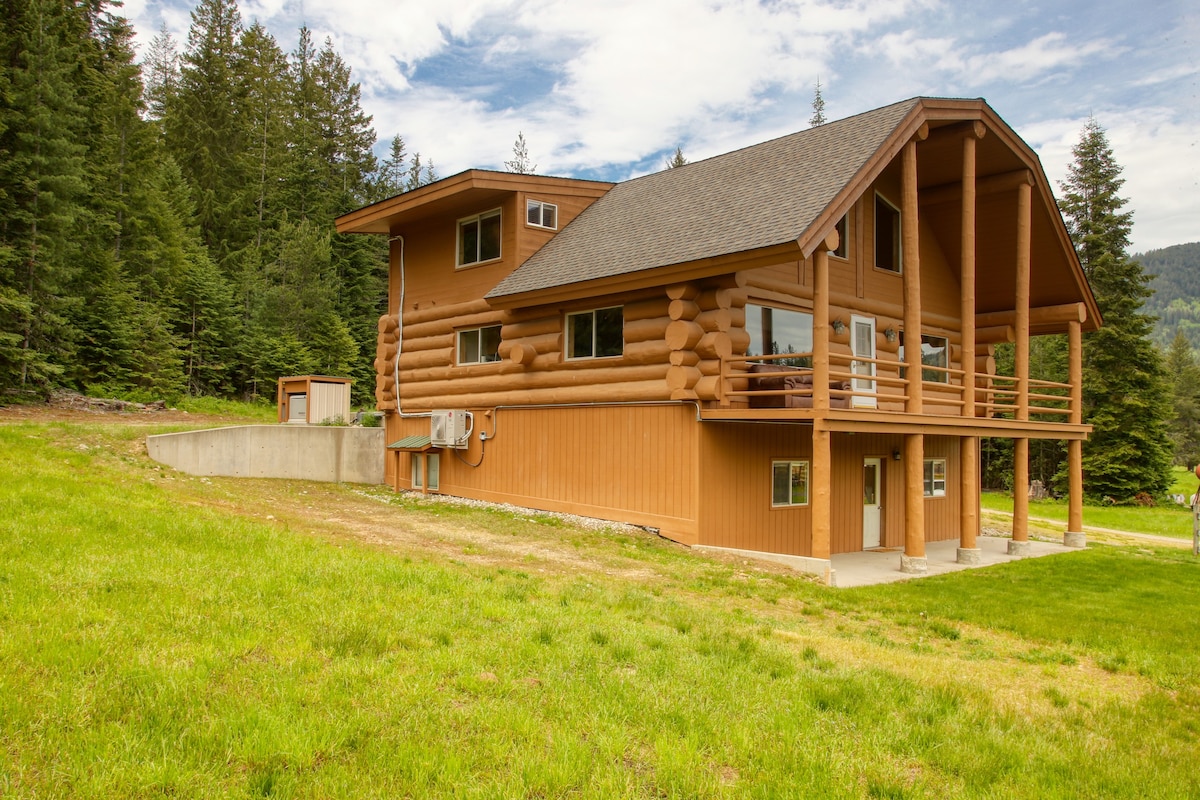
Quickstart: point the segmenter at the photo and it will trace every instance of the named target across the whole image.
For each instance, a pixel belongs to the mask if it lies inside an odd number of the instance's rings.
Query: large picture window
[[[460,220],[458,224],[458,266],[464,266],[500,258],[501,253],[501,209],[494,210]]]
[[[943,370],[949,367],[949,346],[947,337],[923,334],[921,338],[921,362],[926,367],[936,367],[941,369],[922,369],[922,382],[949,383],[949,374]],[[905,358],[905,334],[901,330],[898,357],[902,364]],[[900,377],[906,377],[906,371],[902,366]]]
[[[809,489],[809,465],[807,461],[772,461],[772,506],[779,507],[808,505]]]
[[[876,194],[875,199],[875,263],[878,268],[894,272],[901,273],[901,215],[899,210],[880,195]]]
[[[501,339],[501,326],[498,325],[459,331],[458,336],[458,364],[470,364],[494,362],[499,360],[498,352]]]
[[[567,314],[567,358],[572,359],[620,356],[623,352],[623,308],[619,306],[586,312]]]
[[[791,311],[756,305],[747,305],[745,328],[751,339],[746,355],[757,355],[810,354],[813,348],[813,328],[812,315],[804,312]],[[812,366],[811,356],[804,355],[793,358],[779,359],[769,362],[786,366],[807,368]]]
[[[947,459],[924,459],[924,497],[945,497],[946,491]]]

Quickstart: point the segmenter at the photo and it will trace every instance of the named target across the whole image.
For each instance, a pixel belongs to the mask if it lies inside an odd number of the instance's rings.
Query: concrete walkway
[[[1009,537],[980,536],[976,540],[982,556],[978,565],[965,565],[957,563],[958,540],[926,543],[928,572],[923,575],[914,575],[900,572],[901,549],[865,551],[832,555],[833,585],[841,588],[888,583],[1010,562],[1019,559],[1080,552],[1077,548],[1064,547],[1060,542],[1030,540],[1030,554],[1026,556],[1010,556],[1007,552]]]

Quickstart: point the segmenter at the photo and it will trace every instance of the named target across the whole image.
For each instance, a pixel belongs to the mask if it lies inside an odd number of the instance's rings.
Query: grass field
[[[1186,539],[1192,538],[1192,513],[1190,507],[1165,503],[1154,507],[1120,506],[1100,506],[1086,505],[1083,510],[1084,527],[1094,527]],[[1068,515],[1067,500],[1030,500],[1029,505],[1029,517],[1050,520],[1065,526]],[[1011,514],[1014,503],[1010,494],[998,492],[983,492],[980,505],[984,511],[998,511]],[[1191,482],[1196,483],[1193,475]],[[1194,485],[1190,491],[1195,492]]]
[[[1200,795],[1200,663],[1193,625],[1200,567],[1185,549],[1103,547],[901,584],[850,590],[827,589],[776,567],[707,558],[635,529],[581,529],[552,518],[422,501],[376,488],[188,477],[157,466],[144,457],[145,427],[61,424],[0,424],[0,797],[35,797],[680,797],[1195,797]]]

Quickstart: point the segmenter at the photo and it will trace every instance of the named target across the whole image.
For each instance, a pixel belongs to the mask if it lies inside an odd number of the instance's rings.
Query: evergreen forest
[[[4,61],[0,76],[0,395],[38,397],[60,386],[99,396],[145,399],[197,395],[273,399],[276,378],[290,373],[354,376],[356,402],[371,402],[376,323],[386,306],[386,243],[379,237],[341,236],[332,229],[336,215],[435,179],[432,165],[408,156],[398,135],[386,160],[373,156],[376,136],[349,68],[328,41],[318,45],[304,28],[288,52],[259,23],[245,24],[234,0],[202,0],[194,11],[186,43],[177,43],[163,30],[137,61],[131,25],[102,0],[4,0],[0,29]]]

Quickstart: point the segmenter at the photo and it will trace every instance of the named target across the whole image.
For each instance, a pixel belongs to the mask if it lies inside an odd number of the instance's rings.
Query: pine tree
[[[1153,319],[1140,311],[1149,292],[1148,279],[1139,263],[1127,254],[1133,214],[1122,210],[1127,201],[1118,194],[1124,181],[1102,126],[1090,118],[1073,150],[1074,160],[1062,185],[1064,195],[1061,206],[1071,237],[1103,318],[1104,326],[1084,338],[1084,418],[1094,429],[1084,446],[1085,490],[1091,495],[1126,502],[1141,493],[1160,495],[1170,483],[1171,448],[1165,427],[1170,404],[1159,353],[1149,340]]]
[[[674,151],[673,155],[666,160],[665,167],[669,169],[683,166],[689,163],[687,159],[684,156],[681,146],[677,146]]]
[[[811,127],[815,127],[825,124],[827,120],[825,114],[825,102],[822,95],[819,76],[816,83],[812,105],[813,113],[809,121]]]
[[[164,23],[148,47],[147,53],[143,61],[144,89],[147,117],[160,122],[166,114],[169,99],[176,89],[179,81],[180,57],[177,44]]]
[[[1172,386],[1173,413],[1169,429],[1175,453],[1175,464],[1185,466],[1190,470],[1200,463],[1200,369],[1188,339],[1182,332],[1177,332],[1165,357],[1165,367]]]
[[[523,174],[531,174],[536,171],[537,165],[532,163],[529,155],[526,141],[523,132],[519,132],[518,136],[513,145],[513,159],[504,162],[506,170],[512,173]]]

